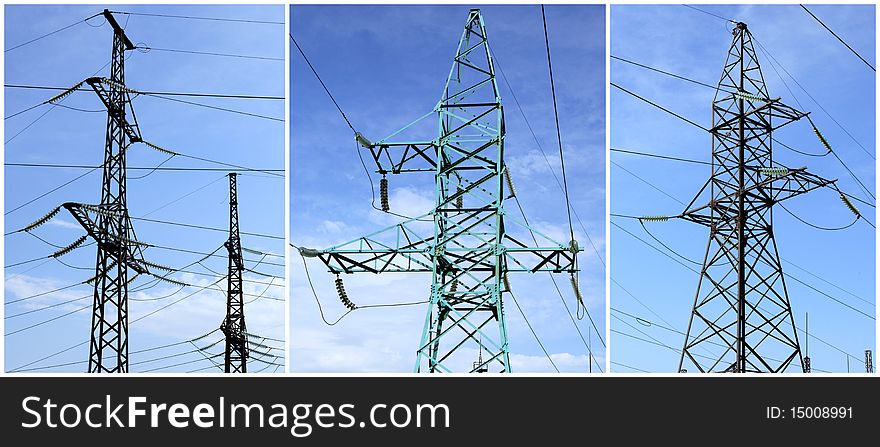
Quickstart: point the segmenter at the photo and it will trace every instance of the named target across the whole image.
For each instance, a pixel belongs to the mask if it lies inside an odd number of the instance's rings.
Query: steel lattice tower
[[[125,52],[136,48],[108,10],[104,10],[103,14],[114,32],[109,78],[90,78],[85,81],[97,94],[107,109],[107,118],[101,198],[100,205],[69,203],[63,204],[96,242],[97,254],[94,282],[94,295],[88,373],[128,373],[129,356],[128,345],[128,284],[137,274],[148,273],[129,218],[126,196],[126,151],[131,144],[142,141],[131,104],[130,92],[125,86]],[[81,83],[63,94],[68,94],[80,87]],[[129,279],[129,269],[137,273]],[[129,110],[132,121],[128,122]]]
[[[225,373],[247,373],[248,348],[247,343],[242,282],[244,268],[239,230],[236,173],[229,173],[230,184],[229,209],[230,213],[229,228],[229,238],[224,244],[228,252],[227,297],[227,306],[226,317],[220,327],[225,337]]]
[[[386,175],[418,172],[433,173],[435,180],[435,206],[430,212],[361,238],[324,250],[300,249],[304,256],[319,257],[333,273],[424,272],[432,275],[429,305],[421,337],[416,350],[415,372],[450,372],[454,370],[477,372],[511,372],[503,296],[508,289],[507,272],[576,272],[577,243],[563,245],[532,229],[544,247],[531,247],[510,235],[506,225],[512,223],[524,230],[531,228],[505,214],[504,201],[513,192],[505,186],[504,142],[505,132],[503,111],[485,26],[479,9],[471,9],[440,100],[431,112],[386,138],[374,143],[360,134],[356,135],[358,143],[370,152],[382,177],[381,183],[383,208],[387,209],[388,196]],[[437,118],[437,139],[397,141],[393,140],[429,117]],[[337,287],[344,303],[351,308],[357,308],[348,298],[337,275]]]
[[[709,238],[678,371],[692,365],[700,372],[783,372],[795,361],[805,367],[773,228],[772,206],[778,202],[835,183],[807,172],[806,168],[790,169],[773,162],[772,153],[772,131],[808,115],[770,97],[763,78],[750,31],[744,23],[736,23],[727,59],[712,106],[712,176],[679,217],[709,227]],[[695,202],[705,191],[711,195],[710,203],[695,207]]]

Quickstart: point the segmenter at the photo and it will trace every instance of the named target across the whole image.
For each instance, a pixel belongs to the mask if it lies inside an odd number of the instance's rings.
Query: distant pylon
[[[225,373],[247,373],[248,352],[242,284],[244,267],[243,263],[239,228],[236,173],[230,173],[229,220],[229,238],[224,244],[228,251],[227,296],[227,304],[226,317],[220,327],[225,337]]]

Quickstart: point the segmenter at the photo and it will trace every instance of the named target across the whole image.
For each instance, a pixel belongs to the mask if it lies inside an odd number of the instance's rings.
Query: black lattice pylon
[[[806,168],[790,169],[775,163],[772,156],[772,131],[807,115],[770,97],[764,81],[751,35],[745,23],[737,23],[733,31],[733,39],[713,103],[713,126],[710,130],[713,142],[711,177],[697,197],[707,191],[711,196],[709,204],[694,207],[695,198],[680,217],[709,227],[709,237],[690,320],[679,363],[679,372],[692,366],[697,372],[783,372],[796,362],[802,370],[806,367],[801,350],[773,228],[772,205],[834,182],[806,172]]]
[[[225,336],[225,373],[247,373],[247,366],[248,350],[242,285],[244,267],[243,263],[239,228],[236,173],[230,173],[229,222],[229,237],[225,244],[228,254],[227,295],[226,317],[221,325],[221,330]]]
[[[86,81],[98,95],[107,110],[107,118],[101,198],[100,205],[87,205],[68,203],[64,205],[97,243],[97,251],[88,371],[92,373],[128,373],[129,361],[128,338],[128,270],[133,269],[137,273],[145,273],[147,268],[138,261],[139,247],[128,215],[126,184],[126,150],[131,144],[142,141],[136,120],[130,123],[127,119],[127,111],[130,107],[130,97],[125,85],[124,65],[126,52],[136,48],[108,10],[104,10],[103,14],[114,32],[109,78],[91,78]],[[97,216],[92,220],[88,212],[94,212]]]

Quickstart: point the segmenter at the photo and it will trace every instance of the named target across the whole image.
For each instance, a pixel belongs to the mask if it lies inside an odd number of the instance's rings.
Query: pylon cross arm
[[[105,86],[107,80],[103,78],[94,77],[85,80],[93,89],[108,111],[117,121],[125,134],[131,142],[141,142],[142,138],[138,124],[137,124],[133,109],[131,115],[134,119],[134,123],[129,123],[124,114],[124,110],[116,110],[117,107],[111,97],[110,93]],[[111,88],[120,89],[125,97],[122,107],[124,108],[126,104],[131,108],[131,99],[129,95],[129,90],[123,85],[116,85],[110,84]]]
[[[436,172],[438,167],[438,154],[442,152],[444,159],[442,176],[458,169],[474,169],[476,163],[483,168],[494,169],[495,161],[492,156],[483,155],[499,141],[494,135],[498,135],[499,131],[483,122],[488,115],[500,109],[500,102],[470,103],[453,103],[441,101],[434,110],[374,144],[358,133],[357,140],[360,145],[368,148],[379,173]],[[441,120],[448,119],[448,123],[437,140],[425,141],[394,141],[392,139],[431,115],[438,115]],[[478,147],[465,149],[462,143],[476,141],[483,142]],[[473,131],[474,135],[470,137],[464,136],[464,131]],[[465,111],[457,114],[458,110]]]
[[[89,209],[101,209],[93,205],[85,205],[77,203],[69,202],[62,205],[85,230],[90,237],[100,246],[109,251],[118,253],[120,248],[123,247],[128,250],[127,261],[127,266],[139,274],[146,274],[150,273],[146,263],[138,253],[138,245],[137,241],[123,241],[109,238],[107,234],[102,233],[98,224],[89,214]],[[105,213],[109,216],[114,211],[109,211]],[[124,219],[129,219],[127,215]],[[96,212],[100,215],[101,211]]]
[[[434,142],[401,142],[399,143],[378,143],[369,147],[370,153],[379,173],[383,174],[387,173],[420,172],[435,172],[437,167],[436,158],[437,149]]]
[[[739,136],[722,133],[738,129],[739,121],[741,118],[752,125],[762,127],[769,131],[773,131],[793,122],[801,119],[809,115],[783,103],[777,98],[769,101],[760,106],[756,107],[741,115],[730,115],[711,128],[710,132],[716,135],[716,137],[729,139],[738,141]],[[718,118],[724,118],[723,114]]]
[[[501,244],[495,243],[494,237],[474,232],[482,222],[493,215],[484,211],[472,211],[472,219],[463,219],[458,223],[450,222],[443,239],[451,241],[440,247],[435,247],[434,236],[425,227],[434,220],[434,211],[348,242],[322,250],[304,252],[318,258],[334,273],[428,272],[433,272],[433,257],[443,257],[455,264],[469,265],[471,269],[483,269],[490,270],[494,268],[491,263],[479,261],[483,256],[494,255],[499,248],[504,255],[507,271],[532,272],[546,271],[555,272],[576,272],[576,254],[582,250],[574,244],[567,246],[557,243],[547,236],[512,218],[507,222],[529,229],[542,246],[532,247],[510,234],[504,233]],[[485,243],[480,247],[464,247],[453,241],[461,237],[482,238]]]
[[[837,180],[825,179],[817,175],[810,173],[804,168],[790,169],[778,175],[769,175],[759,182],[745,188],[741,191],[735,191],[720,197],[703,205],[689,208],[676,217],[696,223],[708,226],[718,223],[728,218],[719,215],[709,214],[713,208],[736,199],[742,194],[746,195],[764,202],[769,207],[776,203],[784,201],[819,188],[835,184]]]

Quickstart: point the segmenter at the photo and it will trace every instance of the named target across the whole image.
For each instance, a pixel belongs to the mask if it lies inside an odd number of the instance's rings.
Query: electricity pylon
[[[242,283],[244,266],[243,262],[239,228],[236,173],[229,173],[230,185],[229,208],[230,212],[229,229],[229,238],[224,244],[228,252],[227,297],[227,307],[226,316],[220,328],[225,336],[225,373],[247,373],[248,348],[247,343]]]
[[[128,283],[140,274],[149,272],[135,235],[128,212],[126,194],[126,151],[131,144],[142,141],[124,76],[125,52],[136,48],[108,10],[102,13],[114,31],[110,78],[90,78],[50,100],[54,102],[73,92],[86,83],[93,89],[107,109],[107,118],[101,201],[99,205],[68,203],[63,205],[84,228],[97,245],[97,255],[94,282],[94,293],[88,373],[128,373],[129,360],[128,339]],[[136,274],[129,279],[129,269]],[[128,111],[133,121],[128,121]]]
[[[509,176],[504,160],[505,127],[501,100],[483,18],[479,9],[471,9],[441,98],[432,111],[400,130],[374,143],[358,133],[355,138],[372,156],[382,177],[380,184],[383,210],[389,210],[386,175],[418,172],[433,173],[435,178],[435,204],[430,212],[360,238],[323,250],[301,249],[303,256],[319,257],[337,277],[337,288],[346,307],[357,308],[346,296],[339,273],[423,272],[432,274],[430,302],[416,356],[415,372],[450,372],[454,370],[511,372],[503,293],[509,290],[507,272],[576,272],[577,242],[563,245],[505,214],[504,201],[512,193],[502,177]],[[434,140],[395,140],[402,134],[430,117],[437,119],[439,133]],[[544,247],[530,247],[507,232],[509,222],[534,233]]]
[[[865,365],[866,373],[872,373],[874,372],[872,356],[872,351],[870,350],[865,350]]]
[[[736,23],[726,63],[713,102],[713,126],[710,130],[713,143],[711,177],[679,217],[709,227],[709,238],[678,370],[692,364],[699,372],[783,372],[795,361],[805,368],[773,229],[772,206],[779,202],[834,183],[808,172],[806,168],[790,169],[773,162],[772,154],[772,132],[808,115],[770,97],[762,75],[750,32],[745,23]],[[709,203],[698,207],[694,204],[707,189],[711,196]]]

